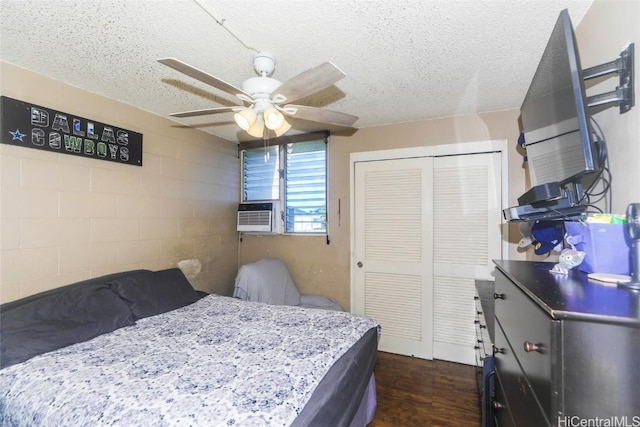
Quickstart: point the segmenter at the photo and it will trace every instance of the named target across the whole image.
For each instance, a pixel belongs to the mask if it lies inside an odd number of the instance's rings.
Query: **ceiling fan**
[[[228,107],[220,107],[174,113],[169,116],[181,118],[229,112],[235,112],[234,118],[238,126],[254,137],[260,138],[264,136],[264,128],[272,130],[277,136],[281,136],[291,128],[284,115],[305,120],[348,128],[354,124],[358,117],[349,114],[302,105],[290,104],[294,101],[315,93],[333,84],[343,78],[345,74],[331,62],[327,62],[303,72],[283,83],[271,77],[275,67],[275,57],[267,52],[259,52],[254,55],[253,62],[254,68],[259,77],[253,77],[244,81],[241,89],[207,73],[174,58],[162,58],[159,62],[173,69],[239,98],[245,104]]]

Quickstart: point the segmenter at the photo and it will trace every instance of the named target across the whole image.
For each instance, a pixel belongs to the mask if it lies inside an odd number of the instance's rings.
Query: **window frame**
[[[328,169],[329,155],[328,132],[318,132],[309,134],[295,135],[292,137],[286,136],[266,141],[258,140],[254,141],[242,142],[238,145],[238,155],[240,162],[240,172],[241,176],[240,189],[240,197],[241,203],[279,202],[282,219],[282,234],[296,236],[328,236],[329,232],[329,186]],[[324,176],[325,210],[324,230],[317,232],[293,231],[287,231],[286,198],[286,167],[287,145],[302,142],[311,142],[313,141],[324,142],[325,146]],[[278,199],[245,200],[245,169],[244,154],[245,150],[255,149],[268,147],[271,148],[274,146],[278,146],[279,177],[278,182]]]

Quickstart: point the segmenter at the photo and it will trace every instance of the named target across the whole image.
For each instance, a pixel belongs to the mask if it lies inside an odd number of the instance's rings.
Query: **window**
[[[278,146],[272,146],[267,148],[258,148],[245,150],[242,157],[243,189],[243,201],[253,201],[276,200],[280,199],[279,188],[280,175],[279,171],[280,167]]]
[[[311,141],[289,144],[285,147],[285,171],[284,175],[285,223],[285,230],[289,232],[310,233],[326,233],[327,208],[326,197],[326,145],[324,141]]]
[[[242,154],[242,175],[243,201],[279,200],[283,202],[285,233],[316,234],[326,234],[327,230],[326,140],[313,140],[276,146],[245,149]]]

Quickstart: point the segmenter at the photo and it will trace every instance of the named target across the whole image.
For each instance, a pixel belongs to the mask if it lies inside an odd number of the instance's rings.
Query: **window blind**
[[[279,146],[271,146],[264,148],[257,148],[243,151],[243,164],[242,170],[243,176],[243,201],[279,200],[280,196],[279,185],[280,175]]]
[[[326,144],[324,140],[287,144],[285,156],[285,210],[286,232],[305,233],[326,233],[327,229],[326,152]]]

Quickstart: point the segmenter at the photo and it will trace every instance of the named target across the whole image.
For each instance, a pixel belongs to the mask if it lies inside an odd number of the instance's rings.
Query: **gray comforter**
[[[287,426],[292,424],[314,395],[314,401],[327,400],[326,393],[336,393],[326,381],[318,394],[313,392],[337,360],[351,360],[346,365],[358,365],[360,356],[346,352],[379,325],[374,320],[348,313],[241,301],[237,299],[210,294],[194,304],[169,312],[139,320],[136,325],[122,328],[91,340],[38,356],[0,371],[0,426],[123,425]],[[371,375],[370,371],[359,379],[365,383]]]

